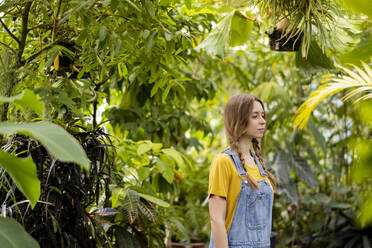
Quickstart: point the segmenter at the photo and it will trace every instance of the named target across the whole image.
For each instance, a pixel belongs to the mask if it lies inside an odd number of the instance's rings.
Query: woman
[[[270,240],[272,216],[273,192],[276,186],[276,181],[273,175],[268,172],[262,158],[259,140],[263,137],[266,123],[264,106],[261,100],[252,95],[242,94],[231,97],[224,108],[224,123],[230,146],[215,157],[210,168],[209,183],[209,210],[211,221],[211,233],[210,248],[225,248],[232,247],[237,248],[270,247]]]

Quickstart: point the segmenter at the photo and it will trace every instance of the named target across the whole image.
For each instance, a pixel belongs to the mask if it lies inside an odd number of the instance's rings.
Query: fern
[[[315,107],[328,96],[333,95],[341,91],[347,89],[351,89],[341,100],[346,101],[352,98],[356,98],[355,103],[368,99],[372,99],[372,69],[366,64],[362,62],[364,71],[358,67],[354,65],[355,72],[346,68],[339,66],[346,74],[339,78],[332,74],[324,76],[324,80],[320,83],[325,83],[309,96],[308,100],[303,103],[299,108],[296,113],[296,117],[293,123],[294,128],[298,127],[299,131],[303,129],[307,123],[312,112]],[[355,97],[359,95],[358,99]]]

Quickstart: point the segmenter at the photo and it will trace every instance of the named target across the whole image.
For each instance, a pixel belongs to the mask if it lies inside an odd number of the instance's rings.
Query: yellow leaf
[[[54,60],[54,67],[57,72],[59,69],[59,56],[58,54]]]
[[[307,122],[312,112],[317,105],[327,97],[331,95],[334,95],[343,90],[349,89],[349,92],[342,98],[343,102],[360,94],[367,93],[361,97],[354,102],[356,103],[362,100],[368,99],[370,97],[368,93],[372,90],[372,70],[363,62],[363,69],[354,66],[355,72],[346,68],[339,66],[346,73],[340,77],[330,74],[324,75],[321,84],[315,92],[311,93],[309,97],[299,108],[296,112],[296,116],[293,122],[294,128],[298,127],[299,130],[303,129]]]

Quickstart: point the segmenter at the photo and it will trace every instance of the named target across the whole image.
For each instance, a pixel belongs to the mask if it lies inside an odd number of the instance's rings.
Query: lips
[[[264,130],[264,128],[260,129],[258,129],[258,130],[263,132]]]

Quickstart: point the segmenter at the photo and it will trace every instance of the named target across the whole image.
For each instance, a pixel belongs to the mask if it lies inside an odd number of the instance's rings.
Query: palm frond
[[[363,68],[360,68],[354,65],[354,71],[340,66],[340,68],[346,73],[339,78],[334,75],[326,75],[321,83],[323,83],[315,92],[311,93],[309,97],[299,108],[296,113],[295,119],[293,123],[294,128],[298,127],[299,130],[303,129],[307,123],[310,116],[315,107],[328,96],[337,94],[339,92],[346,89],[351,89],[341,100],[346,101],[359,95],[363,95],[356,99],[354,103],[372,98],[372,69],[366,64],[362,61]]]

